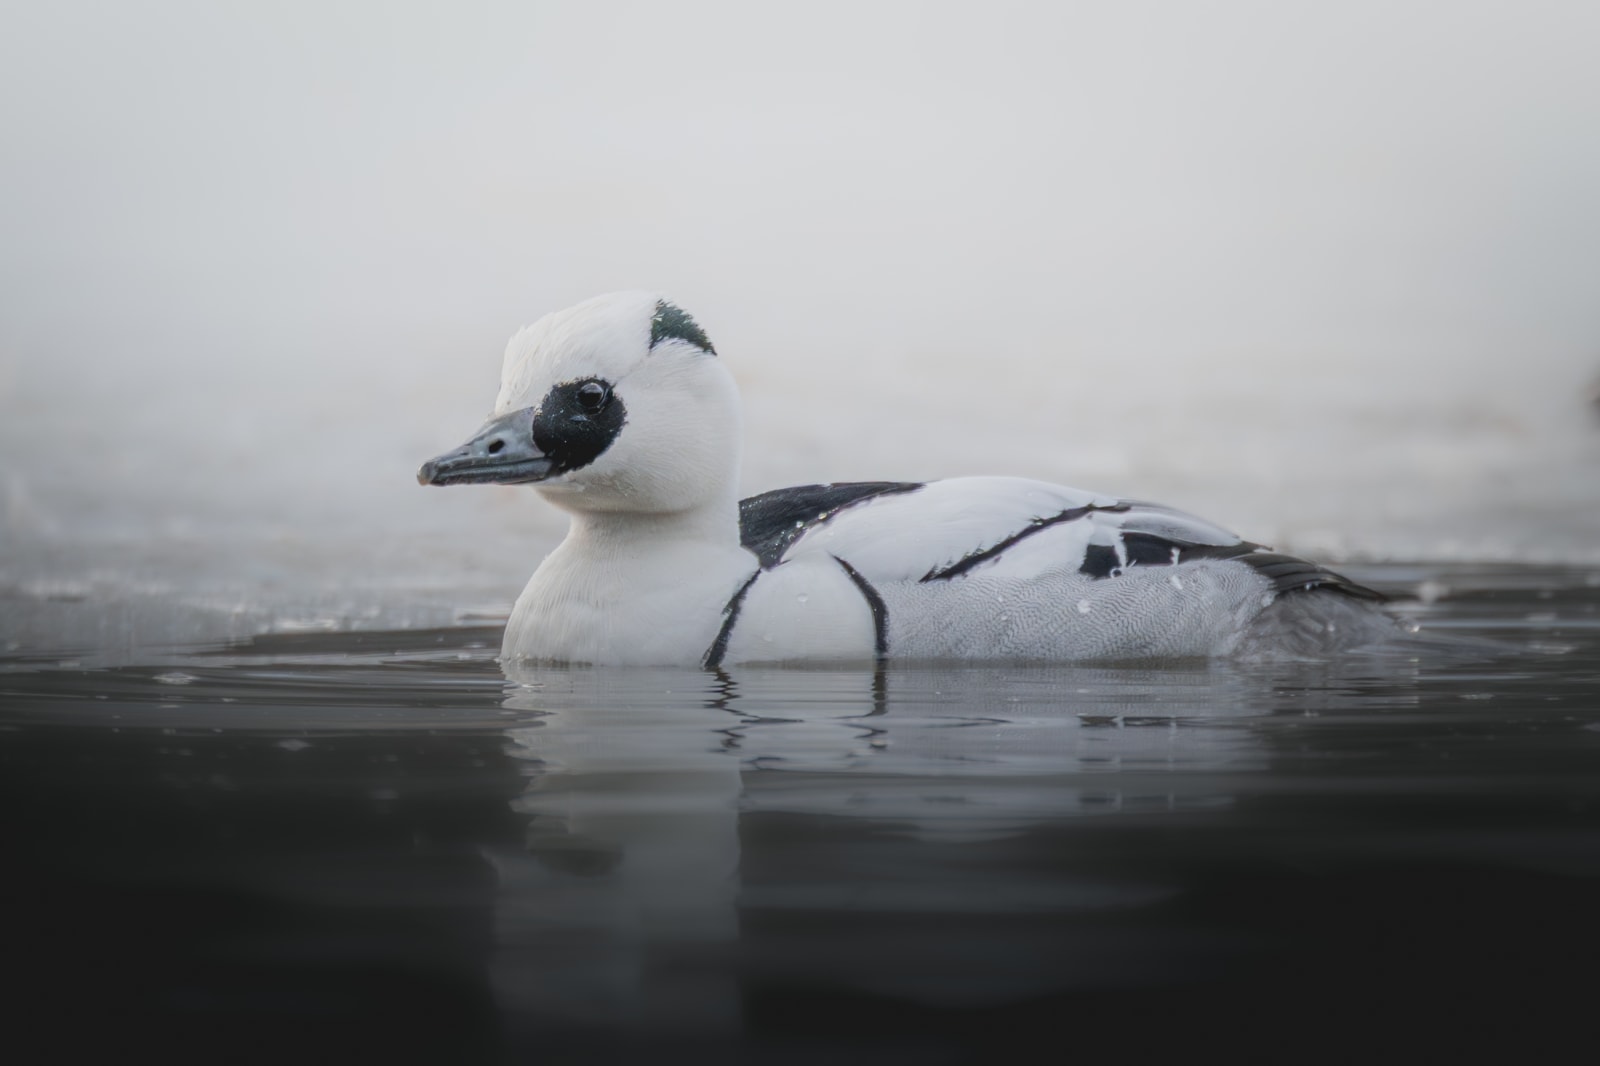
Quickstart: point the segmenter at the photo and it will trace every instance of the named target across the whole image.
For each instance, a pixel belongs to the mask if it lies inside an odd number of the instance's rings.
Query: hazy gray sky
[[[1087,347],[1420,346],[1449,343],[1594,346],[1600,174],[1600,7],[1583,3],[821,3],[803,7],[742,3],[79,3],[9,4],[3,48],[5,198],[0,203],[8,318],[56,333],[115,315],[121,328],[264,319],[354,322],[401,315],[452,323],[498,315],[494,328],[619,284],[669,288],[753,331],[776,319],[810,341],[837,342],[834,315],[854,329],[959,347],[992,331]]]

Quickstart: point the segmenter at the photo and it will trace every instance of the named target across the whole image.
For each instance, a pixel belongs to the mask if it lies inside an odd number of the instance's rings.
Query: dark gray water
[[[7,1003],[16,1042],[35,1029],[62,1062],[84,1055],[171,1062],[546,1062],[626,1061],[956,1063],[1042,1048],[1049,1062],[1088,1051],[1256,1053],[1305,1061],[1499,1054],[1550,1061],[1588,1030],[1600,927],[1600,575],[1589,570],[1389,566],[1356,574],[1393,592],[1425,595],[1402,606],[1428,630],[1500,643],[1317,665],[1001,668],[846,671],[549,671],[507,679],[493,660],[494,629],[286,635],[165,653],[159,665],[83,670],[13,658],[0,665],[0,786],[5,792],[7,959],[23,990]]]

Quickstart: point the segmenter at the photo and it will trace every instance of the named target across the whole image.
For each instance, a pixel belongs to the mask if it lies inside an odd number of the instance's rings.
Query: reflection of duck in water
[[[1268,551],[1207,522],[1168,508],[1017,478],[962,478],[924,484],[885,482],[795,487],[739,501],[736,490],[741,417],[735,385],[703,331],[686,313],[650,293],[621,293],[595,298],[523,329],[508,345],[494,416],[468,443],[425,464],[418,477],[426,484],[529,483],[573,517],[569,536],[539,567],[515,606],[502,646],[505,657],[610,664],[706,665],[785,660],[1085,659],[1321,653],[1380,640],[1396,631],[1374,592],[1312,563]]]
[[[1232,802],[1232,788],[1268,767],[1269,752],[1256,725],[1371,705],[1374,689],[1346,683],[1368,663],[1296,663],[1235,665],[1225,663],[974,665],[844,668],[740,667],[714,673],[670,668],[613,669],[543,665],[513,660],[502,665],[513,686],[504,703],[522,721],[510,731],[515,756],[530,761],[527,789],[514,806],[531,817],[529,847],[550,862],[604,866],[635,837],[664,862],[689,862],[688,879],[707,877],[725,865],[713,858],[736,834],[715,832],[717,818],[765,812],[886,820],[922,838],[1006,837],[1043,818],[1127,810],[1213,808]],[[1395,700],[1408,701],[1403,682],[1412,666],[1397,663]]]
[[[1217,809],[1268,760],[1259,735],[1242,725],[1284,705],[1283,682],[1309,663],[1244,669],[1198,664],[1102,668],[1067,665],[991,668],[966,665],[871,669],[586,669],[507,662],[510,755],[523,762],[524,790],[510,806],[525,822],[524,846],[485,848],[496,872],[492,979],[505,1011],[531,1047],[548,1028],[637,1026],[712,1037],[738,1030],[749,959],[783,980],[814,976],[820,959],[772,933],[790,923],[837,930],[840,915],[948,913],[955,920],[1121,910],[1172,894],[1145,869],[1109,878],[1026,842],[1068,819]],[[929,981],[958,995],[1029,999],[1059,981],[1061,958],[1051,956],[1029,972],[1011,965],[974,983],[969,957],[954,966],[937,950],[930,966],[877,965],[857,948],[820,962],[829,978],[915,1002],[929,996]]]

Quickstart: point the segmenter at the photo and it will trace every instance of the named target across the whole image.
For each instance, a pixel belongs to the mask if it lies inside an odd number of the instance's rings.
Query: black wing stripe
[[[832,519],[843,510],[883,496],[912,492],[924,487],[922,483],[884,482],[858,482],[797,486],[771,491],[740,501],[740,533],[743,546],[758,556],[762,568],[770,569],[778,564],[789,547],[809,530]]]
[[[715,639],[704,655],[702,665],[704,669],[713,670],[720,668],[723,659],[743,602],[750,589],[763,572],[758,568],[730,599],[723,611],[723,623]]]
[[[1152,534],[1126,531],[1121,534],[1125,554],[1121,557],[1114,546],[1093,544],[1087,547],[1079,572],[1095,579],[1114,577],[1128,566],[1171,565],[1175,562],[1186,562],[1204,559],[1234,559],[1255,551],[1260,547],[1247,541],[1228,545],[1213,545],[1173,539]]]
[[[1320,590],[1334,591],[1359,599],[1382,603],[1388,599],[1385,595],[1319,565],[1295,557],[1263,550],[1238,557],[1238,561],[1250,566],[1271,582],[1272,592],[1281,593]]]
[[[1028,526],[991,546],[969,554],[952,564],[942,567],[936,566],[928,571],[919,581],[925,583],[937,580],[949,580],[999,556],[1019,542],[1047,528],[1060,524],[1077,520],[1095,512],[1123,512],[1129,509],[1129,503],[1119,503],[1104,506],[1093,504],[1067,509],[1055,515],[1033,519]]]
[[[1359,599],[1382,603],[1387,597],[1336,572],[1303,559],[1271,551],[1251,542],[1243,541],[1230,545],[1199,544],[1150,534],[1124,531],[1121,535],[1124,547],[1122,557],[1112,545],[1089,545],[1079,572],[1096,580],[1118,577],[1129,566],[1162,566],[1202,560],[1229,560],[1249,566],[1270,582],[1272,592],[1276,594],[1323,590],[1341,593]]]
[[[888,619],[887,608],[880,594],[872,584],[844,559],[834,556],[835,560],[861,592],[868,605],[872,615],[875,633],[875,657],[880,660],[886,659],[888,652],[887,641]]]

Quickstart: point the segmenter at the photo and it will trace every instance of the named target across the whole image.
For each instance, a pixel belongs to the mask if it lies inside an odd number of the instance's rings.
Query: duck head
[[[600,296],[545,317],[516,334],[506,347],[500,388],[491,419],[462,446],[424,463],[417,477],[422,484],[447,485],[473,483],[534,484],[549,501],[569,511],[668,513],[687,511],[735,494],[741,424],[736,387],[704,332],[688,314],[655,293],[625,292]]]

